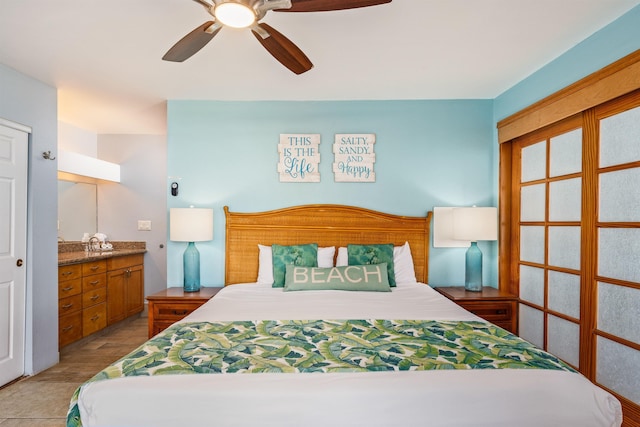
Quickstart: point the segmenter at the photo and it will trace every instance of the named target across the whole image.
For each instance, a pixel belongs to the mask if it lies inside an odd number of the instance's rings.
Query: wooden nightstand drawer
[[[484,319],[494,323],[498,321],[510,321],[513,315],[513,303],[509,302],[504,302],[488,301],[486,302],[457,302],[460,306]]]
[[[165,321],[157,320],[155,321],[154,321],[151,327],[152,328],[149,333],[149,338],[151,338],[171,326],[174,322],[170,321]]]
[[[495,325],[515,334],[516,333],[514,330],[515,328],[513,324],[513,321],[511,319],[507,321],[496,321],[491,323],[495,324]]]
[[[223,288],[221,287],[203,287],[197,292],[184,292],[183,287],[171,287],[152,295],[146,296],[149,304],[148,333],[149,339],[194,311],[213,297]]]
[[[195,310],[203,304],[199,303],[155,303],[153,306],[153,317],[157,320],[169,320],[174,322],[183,318]]]
[[[489,287],[485,287],[479,292],[466,291],[463,287],[436,287],[435,289],[443,295],[465,309],[490,322],[513,333],[517,333],[517,312],[516,307],[517,299],[514,295]]]

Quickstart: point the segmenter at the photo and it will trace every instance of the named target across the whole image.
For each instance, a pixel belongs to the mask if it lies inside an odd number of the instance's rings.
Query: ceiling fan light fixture
[[[255,23],[256,19],[255,11],[251,8],[241,3],[228,2],[219,4],[215,7],[214,14],[215,18],[223,24],[230,27],[237,28],[245,28],[250,26]]]

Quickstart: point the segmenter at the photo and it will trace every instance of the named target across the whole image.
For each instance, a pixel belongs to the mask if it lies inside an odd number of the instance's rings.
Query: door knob
[[[23,261],[22,259],[18,259],[16,262],[16,264],[19,268],[20,267],[23,265]]]

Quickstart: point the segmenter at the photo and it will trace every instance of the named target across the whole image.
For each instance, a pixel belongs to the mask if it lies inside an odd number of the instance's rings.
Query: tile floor
[[[146,317],[139,317],[111,327],[106,331],[61,349],[60,363],[34,376],[25,378],[0,390],[0,427],[64,427],[70,397],[78,386],[108,365],[128,353],[146,340],[148,331]]]

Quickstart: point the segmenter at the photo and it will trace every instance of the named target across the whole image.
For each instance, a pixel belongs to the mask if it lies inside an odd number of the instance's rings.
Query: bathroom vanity
[[[113,250],[107,252],[99,251],[84,251],[81,242],[59,243],[58,266],[59,347],[60,348],[97,332],[111,325],[144,311],[144,264],[145,242],[112,242]]]

